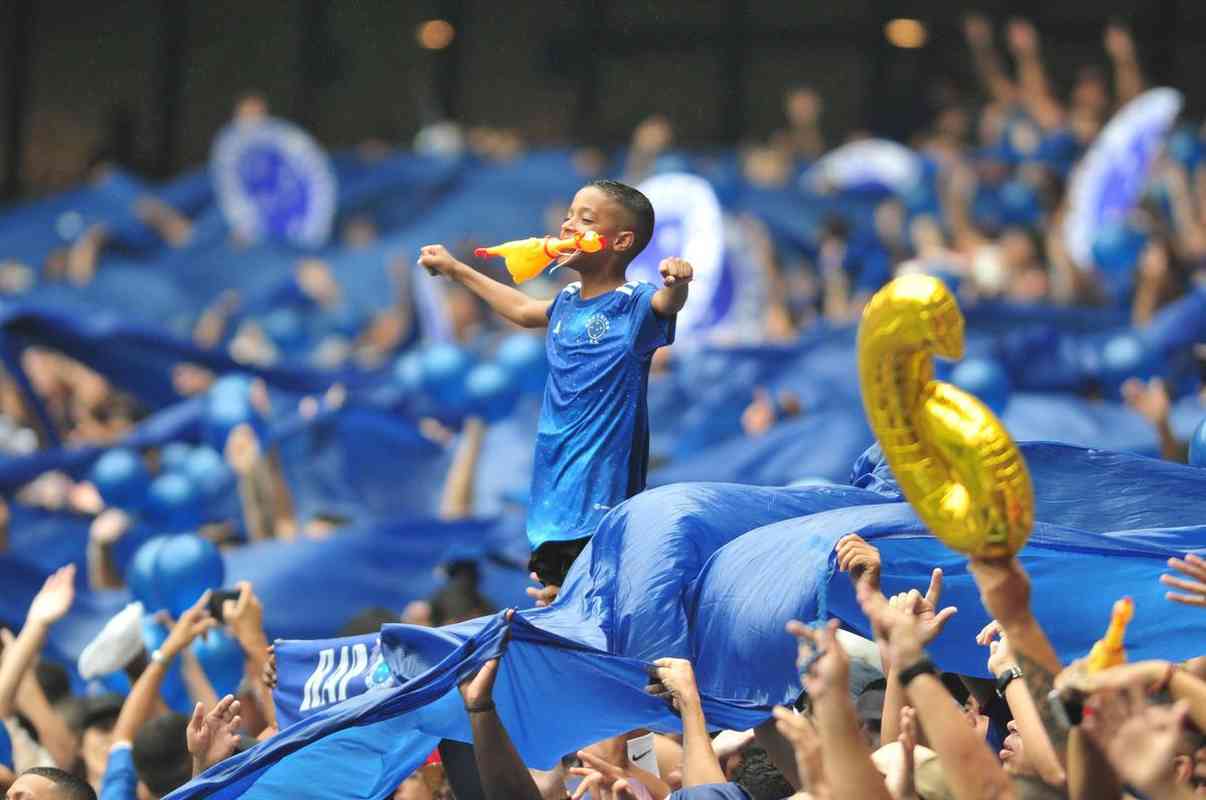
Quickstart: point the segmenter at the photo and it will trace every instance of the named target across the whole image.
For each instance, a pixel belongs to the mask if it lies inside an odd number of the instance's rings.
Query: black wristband
[[[996,692],[999,697],[1004,698],[1005,691],[1013,680],[1023,677],[1023,673],[1020,668],[1013,666],[996,678]]]
[[[476,706],[465,706],[466,713],[473,714],[488,713],[496,710],[496,705],[491,701],[486,702],[488,703]]]
[[[902,670],[898,674],[898,679],[902,687],[906,687],[917,677],[922,674],[930,674],[936,676],[940,675],[940,672],[928,655],[923,653],[921,658],[913,664],[907,668]]]

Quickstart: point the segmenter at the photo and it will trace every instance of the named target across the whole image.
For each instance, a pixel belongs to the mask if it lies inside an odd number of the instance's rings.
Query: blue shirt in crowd
[[[645,488],[649,443],[647,385],[650,362],[655,349],[674,342],[675,318],[660,318],[650,305],[657,288],[647,282],[631,281],[614,290],[589,299],[580,297],[581,283],[574,282],[561,291],[550,306],[546,349],[549,371],[537,433],[527,531],[532,550],[547,542],[572,540],[591,536],[601,517],[614,506]]]
[[[742,787],[733,783],[710,784],[677,790],[669,795],[667,800],[749,800],[749,796]]]
[[[110,752],[101,784],[98,800],[136,800],[138,779],[133,760],[131,744],[122,742],[114,745]]]

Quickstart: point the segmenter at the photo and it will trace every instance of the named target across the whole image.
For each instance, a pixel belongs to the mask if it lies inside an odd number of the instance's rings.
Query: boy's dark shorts
[[[529,561],[529,570],[536,573],[542,584],[562,586],[566,576],[574,561],[590,540],[590,536],[581,539],[545,542],[534,551]]]

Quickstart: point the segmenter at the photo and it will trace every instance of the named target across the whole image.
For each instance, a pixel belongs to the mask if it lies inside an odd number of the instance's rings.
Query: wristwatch
[[[998,676],[996,680],[996,694],[1003,699],[1006,689],[1013,680],[1023,677],[1023,672],[1016,666],[1012,666]]]
[[[166,668],[168,667],[172,659],[161,650],[157,648],[150,655],[150,660]]]
[[[926,673],[936,676],[940,676],[940,671],[927,654],[923,653],[920,659],[907,668],[902,670],[898,675],[898,679],[902,687],[907,687],[911,681],[920,675]]]

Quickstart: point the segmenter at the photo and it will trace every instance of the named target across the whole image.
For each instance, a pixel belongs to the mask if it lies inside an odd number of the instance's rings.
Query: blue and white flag
[[[1104,127],[1073,174],[1069,188],[1069,206],[1063,229],[1064,242],[1071,256],[1083,270],[1094,266],[1092,248],[1098,233],[1108,226],[1121,224],[1139,200],[1161,146],[1182,107],[1182,93],[1169,88],[1156,88],[1146,92],[1127,103]]]
[[[879,547],[887,565],[883,587],[888,594],[925,586],[934,566],[946,572],[944,600],[961,610],[928,649],[945,670],[985,676],[983,649],[975,644],[975,634],[988,620],[964,557],[935,540],[899,496],[886,464],[874,455],[862,460],[858,483],[873,477],[877,491],[842,485],[776,489],[712,483],[679,484],[641,493],[608,513],[568,575],[557,604],[517,612],[508,626],[503,614],[437,629],[388,624],[381,631],[382,655],[399,684],[338,700],[340,682],[327,672],[306,682],[336,698],[266,741],[211,768],[169,798],[386,798],[407,774],[421,764],[439,739],[471,740],[468,719],[456,686],[505,647],[493,698],[524,763],[545,770],[581,746],[639,727],[674,731],[678,721],[667,706],[644,692],[647,662],[663,656],[687,658],[694,663],[708,720],[716,726],[743,729],[767,720],[774,705],[792,701],[800,691],[793,640],[781,632],[785,620],[839,618],[847,629],[870,635],[849,580],[836,568],[833,546],[847,532],[856,531]],[[1198,620],[1194,610],[1168,602],[1158,579],[1171,555],[1202,549],[1201,503],[1206,493],[1206,473],[1196,468],[1131,455],[1039,443],[1021,445],[1036,486],[1035,531],[1019,556],[1031,576],[1033,609],[1063,660],[1083,656],[1106,625],[1113,601],[1126,594],[1135,600],[1137,625],[1127,634],[1132,658],[1185,658],[1196,654]]]
[[[896,142],[884,139],[865,139],[844,145],[825,155],[800,178],[805,191],[886,191],[903,195],[916,187],[922,176],[922,162],[915,152]]]
[[[628,269],[629,279],[644,280],[660,287],[663,281],[658,271],[659,263],[667,257],[680,257],[692,263],[694,275],[690,288],[691,300],[678,314],[677,329],[680,335],[687,332],[695,333],[720,327],[725,321],[733,300],[734,286],[732,270],[726,259],[725,220],[719,201],[710,182],[698,176],[682,173],[664,173],[646,180],[638,187],[649,199],[655,209],[656,221],[652,239],[644,251],[633,260]],[[682,337],[679,341],[690,342],[692,337]]]
[[[234,121],[220,131],[212,148],[211,164],[218,203],[229,225],[242,237],[249,240],[276,239],[307,247],[322,246],[329,237],[335,216],[337,200],[337,184],[335,174],[327,155],[308,133],[290,123],[275,119],[251,122]]]
[[[358,636],[320,640],[277,640],[274,644],[278,683],[272,694],[278,725],[283,728],[328,706],[362,694],[371,689],[394,685],[393,677],[381,654],[377,633]]]

